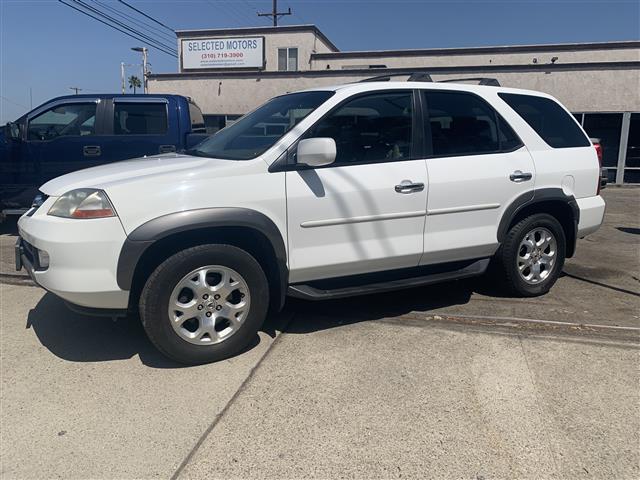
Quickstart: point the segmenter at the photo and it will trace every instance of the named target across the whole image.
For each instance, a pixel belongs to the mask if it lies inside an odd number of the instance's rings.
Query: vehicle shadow
[[[129,359],[137,355],[142,363],[153,368],[184,368],[185,366],[167,358],[157,350],[148,339],[138,318],[120,318],[115,320],[105,317],[93,317],[71,311],[62,300],[48,292],[29,313],[26,328],[32,328],[42,345],[59,358],[73,362],[98,362]],[[302,334],[339,327],[355,323],[373,321],[404,315],[411,312],[428,312],[435,309],[468,303],[473,293],[488,290],[479,279],[469,279],[393,292],[317,302],[288,298],[283,314],[272,314],[260,330],[273,338],[280,331],[290,334]],[[239,355],[256,347],[261,341],[257,334],[253,341]],[[293,318],[287,324],[285,318]]]
[[[287,308],[294,310],[294,316],[285,331],[290,334],[302,334],[344,326],[356,323],[380,320],[405,315],[412,312],[424,313],[441,308],[465,304],[469,302],[473,293],[478,293],[482,290],[495,296],[497,292],[490,291],[489,287],[481,287],[482,282],[477,279],[469,279],[384,293],[335,300],[319,301],[306,301],[289,298]]]
[[[72,312],[62,300],[48,292],[28,314],[26,328],[32,328],[42,345],[59,358],[73,362],[98,362],[128,359],[138,355],[142,363],[153,368],[184,368],[185,366],[169,359],[159,352],[148,339],[138,318],[120,318],[116,320],[106,317],[94,317]],[[259,344],[260,338],[256,335],[254,339],[242,353],[252,349]]]

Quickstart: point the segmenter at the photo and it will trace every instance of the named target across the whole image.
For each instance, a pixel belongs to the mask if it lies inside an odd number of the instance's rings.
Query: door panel
[[[427,184],[424,159],[396,162],[346,166],[298,171],[290,171],[286,173],[290,262],[290,279],[291,283],[391,269],[417,266],[422,253],[427,189],[405,193],[397,192],[395,187],[405,181]]]
[[[108,108],[107,119],[107,130],[108,134],[103,137],[105,143],[101,153],[104,163],[140,157],[174,152],[182,147],[178,133],[177,114],[169,115],[169,112],[177,112],[177,108],[174,102],[161,97],[137,98],[116,97]]]
[[[533,180],[517,182],[510,180],[510,176],[515,170],[535,174],[532,160],[527,148],[523,147],[517,151],[508,153],[464,156],[426,159],[429,179],[428,210],[425,231],[425,251],[420,264],[426,264],[490,256],[494,253],[498,245],[497,236],[498,224],[505,209],[520,195],[530,191],[533,197]]]
[[[530,191],[533,197],[535,173],[531,156],[511,127],[484,99],[472,93],[429,90],[424,95],[428,113],[425,124],[432,157],[426,160],[429,179],[428,207],[425,234],[425,250],[420,264],[427,264],[491,256],[498,246],[497,233],[499,222],[503,212],[515,198]]]
[[[422,254],[427,188],[426,164],[417,146],[417,105],[415,93],[410,90],[392,90],[356,95],[338,105],[307,132],[305,138],[332,138],[336,145],[336,162],[326,168],[288,171],[286,177],[291,282],[297,282],[416,266]]]

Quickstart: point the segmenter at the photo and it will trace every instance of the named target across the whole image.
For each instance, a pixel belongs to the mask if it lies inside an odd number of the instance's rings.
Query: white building
[[[202,109],[209,130],[214,131],[272,97],[286,92],[324,85],[351,82],[374,76],[407,71],[428,73],[434,81],[458,78],[488,77],[497,79],[501,85],[545,91],[558,98],[573,112],[591,136],[600,138],[604,148],[604,161],[611,183],[640,183],[640,41],[485,47],[368,51],[341,51],[314,25],[178,31],[179,64],[177,72],[149,75],[149,91],[157,93],[176,93],[192,97]]]

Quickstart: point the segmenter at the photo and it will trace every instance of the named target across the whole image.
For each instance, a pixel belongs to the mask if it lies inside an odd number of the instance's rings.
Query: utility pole
[[[74,90],[75,91],[75,95],[78,95],[79,91],[82,91],[82,89],[78,87],[69,87],[70,90]]]
[[[145,94],[148,93],[148,84],[147,80],[148,72],[148,49],[145,47],[134,47],[130,50],[141,52],[143,57],[142,71],[143,75],[143,91]]]
[[[278,21],[279,17],[288,15],[292,15],[291,8],[288,8],[287,12],[278,12],[277,4],[277,0],[272,0],[272,12],[268,13],[258,13],[257,16],[272,17],[273,19],[273,26],[276,27],[278,26]]]

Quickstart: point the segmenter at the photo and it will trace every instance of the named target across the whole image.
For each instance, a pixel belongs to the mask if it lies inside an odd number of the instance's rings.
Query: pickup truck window
[[[82,136],[95,134],[95,120],[97,104],[94,101],[89,103],[77,103],[58,105],[46,111],[31,119],[28,124],[28,140],[33,141],[44,141],[63,136],[80,135]]]
[[[189,102],[189,110],[191,122],[191,133],[206,133],[206,128],[204,118],[202,113],[200,109],[195,103]]]
[[[167,133],[167,107],[165,103],[115,103],[114,110],[114,133],[117,135],[139,135],[152,134],[158,135]]]
[[[333,95],[333,91],[311,91],[284,95],[274,98],[252,112],[242,117],[234,124],[225,128],[203,141],[195,148],[187,151],[188,154],[207,157],[235,160],[246,160],[254,158],[262,154],[273,145],[286,133],[309,114]]]

